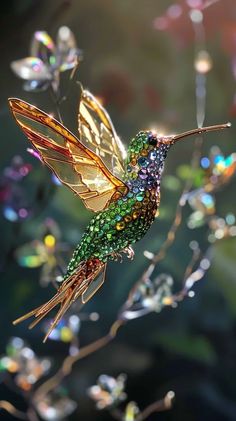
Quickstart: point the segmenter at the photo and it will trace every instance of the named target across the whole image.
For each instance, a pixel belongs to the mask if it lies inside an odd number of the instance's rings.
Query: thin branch
[[[151,404],[147,407],[136,417],[136,421],[143,421],[149,417],[152,413],[165,411],[170,409],[172,408],[173,400],[175,396],[174,392],[173,391],[169,391],[164,398],[155,402]]]
[[[196,247],[195,246],[192,250],[192,256],[185,270],[184,277],[183,276],[184,284],[191,274],[192,274],[194,265],[196,264],[199,259],[200,255],[201,252],[197,242]]]
[[[27,414],[22,411],[19,410],[13,406],[10,402],[3,400],[1,400],[0,403],[0,409],[6,410],[5,411],[19,419],[29,421]]]
[[[80,360],[97,351],[105,346],[109,343],[115,338],[120,327],[124,325],[126,321],[117,319],[112,325],[108,333],[104,336],[86,346],[82,347],[76,355],[72,356],[68,355],[63,362],[62,365],[54,376],[50,378],[44,383],[40,386],[36,390],[33,395],[33,401],[36,401],[40,399],[53,389],[60,384],[63,379],[70,374],[73,366],[76,362]]]

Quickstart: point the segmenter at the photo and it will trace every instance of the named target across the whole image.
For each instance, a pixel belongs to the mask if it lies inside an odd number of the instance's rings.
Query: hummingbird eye
[[[151,135],[148,140],[149,145],[154,146],[154,147],[157,146],[157,138],[155,136]]]

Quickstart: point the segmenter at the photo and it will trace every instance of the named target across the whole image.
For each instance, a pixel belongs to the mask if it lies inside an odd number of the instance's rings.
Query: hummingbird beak
[[[162,140],[163,143],[170,144],[170,145],[174,144],[180,140],[186,137],[193,135],[195,135],[218,130],[229,128],[231,127],[231,123],[229,121],[228,123],[199,128],[187,131],[180,134],[169,136],[168,136]]]

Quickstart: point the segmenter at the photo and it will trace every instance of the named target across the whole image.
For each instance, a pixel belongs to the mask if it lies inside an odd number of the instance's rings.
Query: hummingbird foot
[[[111,259],[115,261],[119,261],[119,259],[121,264],[123,260],[123,255],[122,257],[121,253],[116,252],[112,252],[110,255]]]
[[[134,251],[131,246],[127,246],[129,247],[126,247],[119,252],[113,252],[110,254],[110,258],[115,261],[120,261],[121,264],[123,260],[123,257],[121,253],[123,253],[127,255],[127,258],[133,260],[135,254]]]
[[[127,254],[127,258],[133,260],[135,253],[132,247],[130,246],[127,247],[122,250],[123,253]]]

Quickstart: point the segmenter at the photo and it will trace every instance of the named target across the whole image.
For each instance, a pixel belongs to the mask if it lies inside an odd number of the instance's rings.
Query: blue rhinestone
[[[146,158],[142,157],[141,156],[138,160],[138,164],[143,167],[147,167],[149,163],[149,162]]]
[[[149,157],[152,161],[156,159],[157,158],[157,154],[156,151],[150,151],[149,156]]]

